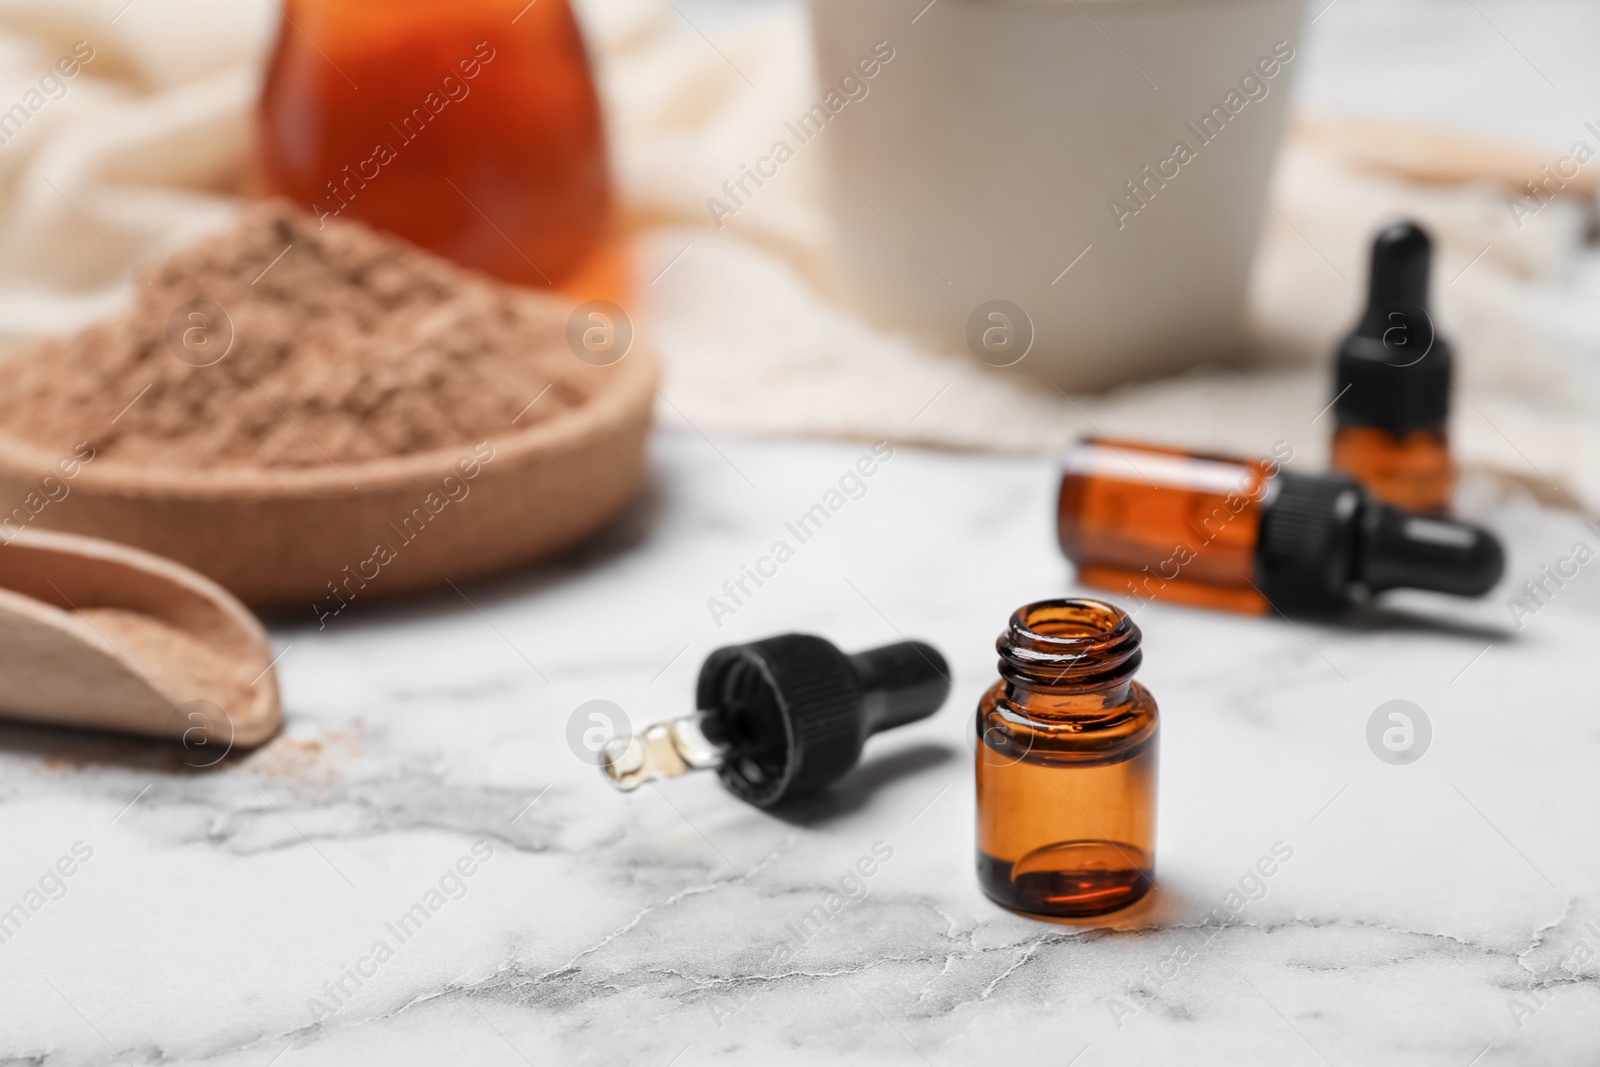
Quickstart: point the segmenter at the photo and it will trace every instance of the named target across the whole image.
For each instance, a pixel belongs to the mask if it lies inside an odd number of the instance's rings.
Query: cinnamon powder
[[[244,208],[234,228],[181,251],[152,270],[131,311],[75,335],[36,343],[0,363],[0,431],[63,455],[88,440],[100,462],[187,468],[253,467],[294,468],[375,460],[467,444],[528,427],[582,404],[598,385],[598,370],[577,359],[566,346],[567,305],[553,297],[504,285],[355,223],[329,219],[324,226],[280,201]],[[175,311],[196,299],[221,307],[232,326],[232,346],[218,363],[197,367],[175,355],[168,330]]]

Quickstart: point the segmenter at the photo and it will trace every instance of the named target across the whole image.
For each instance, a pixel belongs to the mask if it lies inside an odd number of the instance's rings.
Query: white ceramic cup
[[[850,297],[875,322],[1072,389],[1095,389],[1226,358],[1243,344],[1246,286],[1299,49],[1306,0],[934,0],[812,0],[820,102],[825,112],[841,263]]]

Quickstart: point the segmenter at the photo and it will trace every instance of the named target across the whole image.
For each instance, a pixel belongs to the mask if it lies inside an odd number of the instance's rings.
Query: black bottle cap
[[[1397,435],[1441,427],[1448,419],[1453,361],[1450,345],[1436,330],[1428,306],[1431,242],[1425,231],[1411,221],[1397,221],[1380,231],[1373,242],[1369,299],[1360,323],[1341,345],[1336,362],[1334,411],[1341,425],[1371,426]]]
[[[1261,590],[1275,606],[1288,610],[1328,610],[1347,605],[1361,592],[1374,593],[1396,588],[1416,588],[1464,596],[1482,596],[1498,582],[1504,570],[1504,551],[1494,535],[1470,524],[1413,513],[1379,502],[1350,478],[1334,474],[1315,475],[1281,471],[1262,513],[1257,553]]]
[[[923,642],[904,642],[849,656],[821,637],[792,634],[714,650],[704,663],[697,684],[697,707],[708,715],[707,732],[731,748],[718,772],[726,788],[761,808],[827,786],[856,764],[868,735],[929,717],[944,703],[950,688],[948,667],[938,651]]]
[[[1417,515],[1389,505],[1374,503],[1363,516],[1361,581],[1371,592],[1400,587],[1418,588],[1462,596],[1481,596],[1493,588],[1504,574],[1504,549],[1493,535],[1475,526],[1435,517]]]
[[[1256,555],[1262,593],[1277,607],[1287,610],[1328,610],[1349,604],[1354,595],[1355,544],[1351,533],[1368,495],[1352,480],[1340,475],[1311,475],[1281,470],[1272,482],[1271,494],[1262,512]]]

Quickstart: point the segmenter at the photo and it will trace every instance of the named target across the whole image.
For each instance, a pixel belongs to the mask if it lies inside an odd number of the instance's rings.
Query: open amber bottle
[[[1154,885],[1159,717],[1153,696],[1132,678],[1142,661],[1140,630],[1122,609],[1094,599],[1063,599],[1029,604],[1015,613],[998,641],[1000,680],[983,695],[976,714],[977,863],[980,886],[996,902],[1015,911],[1055,918],[1087,917],[1119,909],[1141,899]]]
[[[535,288],[560,284],[579,272],[591,270],[608,229],[611,194],[599,103],[579,30],[566,0],[284,0],[282,25],[256,116],[258,181],[264,193],[284,196],[320,218],[359,219],[463,264]]]

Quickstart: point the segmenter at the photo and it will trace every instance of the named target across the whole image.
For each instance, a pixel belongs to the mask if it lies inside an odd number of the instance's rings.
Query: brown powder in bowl
[[[81,440],[93,444],[98,461],[185,468],[250,467],[295,468],[366,461],[473,443],[528,427],[581,404],[598,386],[599,370],[576,359],[565,343],[569,306],[557,298],[504,285],[357,224],[330,220],[325,228],[281,201],[245,207],[234,229],[189,247],[152,270],[131,311],[73,336],[38,342],[0,363],[0,432],[66,455]],[[176,356],[167,335],[175,311],[192,300],[206,300],[225,310],[234,336],[226,357],[211,366],[194,366]]]

